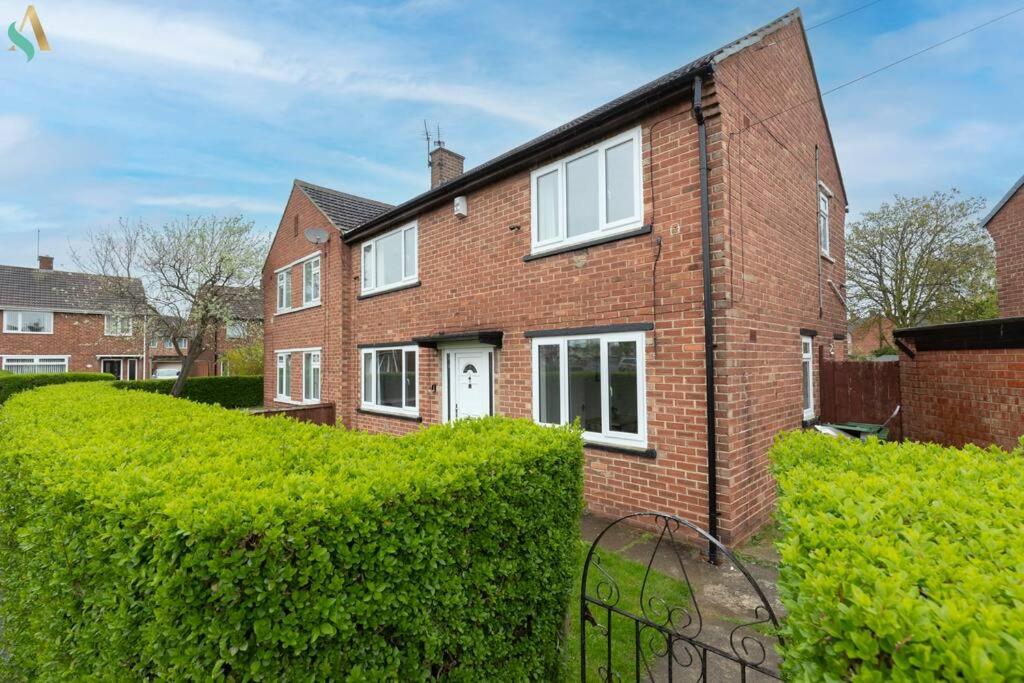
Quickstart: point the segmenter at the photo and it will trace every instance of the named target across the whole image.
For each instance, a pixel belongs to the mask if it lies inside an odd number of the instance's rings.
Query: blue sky
[[[0,50],[0,264],[35,265],[37,227],[43,252],[55,255],[58,267],[74,269],[70,247],[83,244],[89,231],[112,226],[120,217],[157,223],[183,214],[242,213],[268,231],[275,229],[294,177],[394,203],[423,191],[428,183],[421,120],[440,124],[446,142],[473,166],[749,31],[792,8],[790,2],[500,2],[421,0],[385,3],[252,2],[104,3],[36,0],[35,5],[54,50],[26,63],[21,53]],[[850,198],[851,218],[897,193],[914,194],[955,187],[995,202],[1024,171],[1024,12],[825,98]],[[1006,2],[905,2],[886,0],[808,33],[823,90],[1014,8]],[[801,5],[807,27],[864,4],[867,0],[820,0]],[[0,26],[22,19],[24,1],[0,0]]]

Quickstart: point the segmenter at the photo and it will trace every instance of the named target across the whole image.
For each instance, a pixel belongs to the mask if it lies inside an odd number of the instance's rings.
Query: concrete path
[[[764,666],[777,672],[779,663],[775,648],[777,640],[761,626],[732,632],[739,626],[759,620],[754,611],[762,604],[753,588],[738,568],[727,560],[719,566],[710,565],[702,556],[707,549],[681,543],[673,547],[665,542],[657,548],[658,535],[619,523],[602,538],[600,546],[646,566],[658,548],[651,567],[666,575],[685,582],[680,558],[701,615],[699,635],[695,639],[729,653],[735,653],[733,643],[742,650],[742,636],[751,637],[766,647]],[[783,608],[778,598],[777,585],[778,555],[774,548],[774,532],[770,529],[758,535],[734,553],[759,585],[778,617],[783,618]],[[740,667],[735,663],[714,655],[709,655],[707,682],[740,680]],[[695,667],[682,666],[690,659],[680,646],[673,672],[673,681],[699,680],[699,661]],[[592,542],[610,522],[604,519],[584,515],[581,533],[585,541]],[[663,657],[651,665],[656,672],[639,680],[667,681],[667,658]],[[743,657],[755,661],[760,659],[758,646],[747,640],[750,648]],[[772,679],[749,669],[745,680],[755,681]],[[635,614],[642,612],[639,604],[625,604],[626,600],[619,607]],[[634,680],[635,672],[623,672],[623,680]],[[694,625],[683,631],[688,635],[694,635],[698,627]],[[632,602],[639,603],[635,595]]]

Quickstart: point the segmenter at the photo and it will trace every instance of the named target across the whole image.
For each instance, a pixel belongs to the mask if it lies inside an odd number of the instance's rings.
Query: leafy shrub
[[[786,608],[784,660],[790,677],[796,680],[1021,680],[1024,676],[1024,460],[1024,445],[1013,453],[970,446],[959,449],[916,443],[888,443],[835,440],[813,433],[791,433],[778,438],[771,455],[780,491],[777,513],[783,534],[779,588]]]
[[[115,376],[105,373],[52,373],[18,374],[0,372],[0,405],[4,404],[10,397],[20,392],[43,386],[73,382],[113,381]]]
[[[24,393],[0,409],[0,576],[0,680],[72,679],[263,680],[554,680],[560,668],[559,643],[575,568],[582,497],[582,446],[578,431],[540,427],[524,420],[489,418],[427,428],[404,437],[376,436],[275,418],[261,418],[150,393],[119,391],[107,386],[68,385]]]
[[[263,404],[263,376],[215,376],[213,377],[195,377],[186,379],[181,397],[201,403],[216,404],[226,408],[255,407]],[[120,381],[114,384],[117,388],[165,394],[170,394],[175,380],[170,379],[160,380]]]

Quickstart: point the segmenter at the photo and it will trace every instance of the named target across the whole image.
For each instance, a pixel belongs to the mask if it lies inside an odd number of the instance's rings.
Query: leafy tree
[[[226,352],[222,355],[228,364],[230,375],[262,375],[264,368],[264,347],[261,338],[250,344],[237,347]]]
[[[957,189],[948,192],[936,192],[930,196],[908,198],[897,195],[892,203],[883,203],[877,210],[866,212],[861,220],[851,224],[846,243],[847,275],[850,286],[851,313],[860,318],[880,314],[900,327],[995,316],[994,254],[991,239],[975,219],[985,202],[980,198],[961,198]]]
[[[266,236],[255,232],[252,223],[239,216],[207,217],[176,219],[160,227],[120,220],[118,227],[90,235],[88,250],[83,256],[75,255],[77,263],[86,270],[100,274],[141,279],[142,290],[129,288],[125,279],[109,279],[107,286],[117,290],[111,293],[131,304],[133,315],[146,318],[161,333],[172,339],[179,355],[183,355],[182,369],[171,393],[179,397],[196,358],[206,349],[206,344],[221,323],[232,319],[232,313],[250,288],[260,286],[262,264],[268,247]],[[188,339],[187,352],[183,354],[178,342],[180,338]]]

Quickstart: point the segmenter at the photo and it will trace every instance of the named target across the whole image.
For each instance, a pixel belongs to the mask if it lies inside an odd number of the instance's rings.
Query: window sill
[[[817,416],[808,417],[804,416],[801,423],[802,428],[809,428],[819,424],[819,417]]]
[[[415,422],[423,422],[422,416],[414,414],[402,412],[385,410],[377,408],[371,408],[361,407],[356,409],[358,413],[371,415],[388,417]]]
[[[562,247],[556,247],[543,251],[534,252],[523,257],[523,261],[527,262],[561,254],[577,251],[600,245],[652,233],[653,224],[647,224],[638,228],[608,235],[583,242],[570,244]]]
[[[362,300],[370,298],[417,287],[421,285],[421,281],[417,280],[416,281],[399,285],[385,289],[377,290],[362,294],[357,297],[357,300]]]
[[[275,317],[310,309],[318,307],[322,304],[318,301],[310,304],[307,304],[299,307],[284,309],[280,309],[275,312]]]
[[[37,335],[52,335],[53,333],[52,331],[48,332],[21,331],[11,330],[4,330],[3,332],[6,334],[14,334]]]
[[[589,441],[584,440],[584,444],[585,448],[603,451],[618,454],[629,455],[649,459],[656,459],[657,456],[656,449],[652,448],[633,447],[613,445],[604,443]]]
[[[837,261],[828,253],[823,251],[820,253],[820,257],[828,262],[833,264]]]
[[[290,397],[284,396],[275,396],[273,400],[276,403],[281,403],[294,406],[299,406],[304,405],[303,402],[290,399]]]

